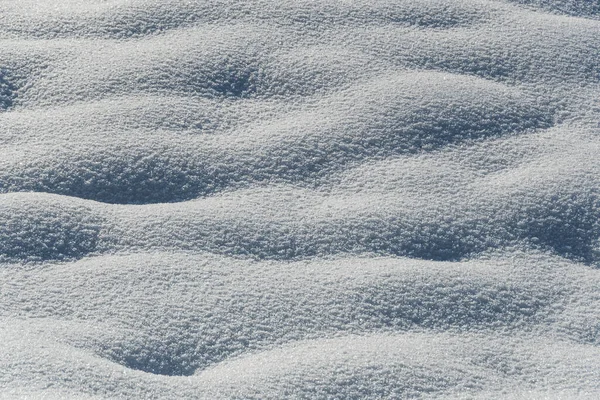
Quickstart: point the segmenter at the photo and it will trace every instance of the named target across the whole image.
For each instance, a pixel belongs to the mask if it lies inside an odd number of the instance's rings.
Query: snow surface
[[[597,0],[280,0],[167,0],[6,0],[0,6],[0,398],[63,399],[271,399],[294,398],[319,399],[600,399],[600,5]]]

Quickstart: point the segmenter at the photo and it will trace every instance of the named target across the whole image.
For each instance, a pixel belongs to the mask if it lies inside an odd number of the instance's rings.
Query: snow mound
[[[23,193],[24,194],[7,194],[1,195],[0,209],[0,254],[3,260],[26,261],[39,261],[76,258],[81,258],[95,251],[102,223],[100,217],[95,215],[92,210],[79,202],[48,195]]]
[[[29,146],[30,156],[25,159],[18,157],[5,163],[4,176],[6,191],[35,190],[111,203],[142,204],[181,201],[208,195],[235,185],[276,180],[286,182],[318,181],[348,164],[379,157],[434,150],[453,143],[512,134],[530,129],[551,126],[552,113],[530,97],[512,88],[478,79],[439,73],[405,72],[380,78],[324,98],[308,110],[291,113],[278,120],[252,124],[238,132],[232,145],[232,134],[211,135],[190,135],[174,141],[172,134],[153,134],[141,143],[142,128],[125,135],[106,132],[110,139],[100,139],[95,135],[84,136],[75,143],[65,147],[63,140],[75,134],[70,132],[56,144],[45,141]],[[13,120],[8,124],[18,124],[21,120]]]

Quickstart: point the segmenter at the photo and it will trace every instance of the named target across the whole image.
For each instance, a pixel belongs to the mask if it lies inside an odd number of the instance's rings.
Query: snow
[[[594,2],[581,0],[285,1],[82,0],[10,1],[0,3],[0,388],[0,398],[102,399],[123,398],[278,399],[282,398],[595,399],[600,395],[600,13]]]

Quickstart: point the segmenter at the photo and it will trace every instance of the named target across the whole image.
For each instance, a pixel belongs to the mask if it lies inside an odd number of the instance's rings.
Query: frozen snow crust
[[[145,399],[381,399],[598,399],[600,388],[600,5],[585,0],[400,0],[350,1],[8,0],[0,3],[0,390],[0,398]]]

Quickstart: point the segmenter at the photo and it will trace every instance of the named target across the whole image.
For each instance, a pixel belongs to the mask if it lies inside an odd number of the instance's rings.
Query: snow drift
[[[482,0],[450,1],[235,1],[76,0],[38,1],[2,1],[0,20],[0,398],[163,398],[250,399],[469,398],[492,399],[598,398],[600,386],[600,12],[593,1]]]

